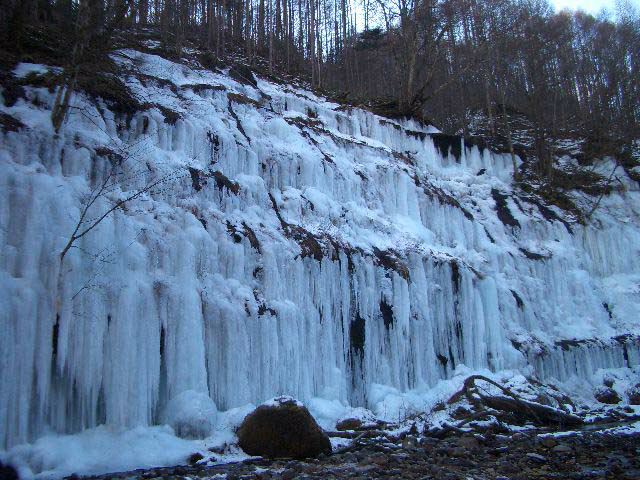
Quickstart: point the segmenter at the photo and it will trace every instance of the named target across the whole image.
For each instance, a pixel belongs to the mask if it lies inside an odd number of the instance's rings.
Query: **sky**
[[[579,8],[593,14],[597,14],[603,7],[608,9],[611,13],[615,12],[615,0],[551,0],[552,3],[558,11],[566,7],[575,10]],[[637,6],[640,2],[640,0],[631,0]]]
[[[560,11],[565,8],[572,10],[576,10],[581,9],[595,16],[597,16],[603,8],[607,9],[611,19],[616,19],[616,0],[548,0],[554,7],[556,11]],[[356,1],[355,3],[357,11],[357,24],[359,31],[363,24],[362,10],[361,9],[362,2]],[[640,0],[626,0],[634,7],[636,12],[640,11]],[[380,25],[382,25],[382,20],[380,20]]]

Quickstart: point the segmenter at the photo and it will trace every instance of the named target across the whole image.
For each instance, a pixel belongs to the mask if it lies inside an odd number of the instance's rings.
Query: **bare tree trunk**
[[[414,89],[416,68],[417,56],[417,36],[412,43],[411,49],[407,53],[409,57],[406,76],[404,91],[401,92],[400,107],[400,111],[404,113],[409,113],[412,101]]]
[[[142,26],[146,26],[148,21],[148,9],[149,7],[148,0],[140,0],[139,5],[138,11],[139,19],[139,24]]]
[[[219,20],[219,31],[218,52],[218,56],[221,57],[224,55],[225,47],[225,21],[224,14],[226,10],[226,0],[220,0],[221,4]]]
[[[283,28],[283,41],[285,42],[285,46],[286,70],[289,71],[290,65],[290,47],[289,24],[289,17],[288,0],[282,0],[282,6]]]
[[[258,15],[258,21],[257,30],[258,28],[257,37],[258,35],[257,42],[259,51],[264,51],[265,41],[265,7],[264,0],[259,0]]]
[[[274,35],[273,31],[269,31],[269,70],[270,74],[274,74],[274,54],[275,56],[274,49]]]
[[[71,99],[76,87],[79,70],[79,63],[83,55],[89,33],[88,30],[90,15],[90,11],[89,0],[80,0],[78,14],[76,24],[76,40],[73,47],[70,61],[65,69],[62,82],[58,90],[51,115],[52,124],[56,133],[58,133],[68,113]]]
[[[309,39],[310,59],[312,78],[312,85],[316,86],[318,81],[316,67],[316,52],[315,45],[316,41],[315,26],[315,5],[314,0],[308,0],[310,16],[309,25]]]
[[[353,79],[349,75],[349,63],[347,47],[347,0],[341,0],[340,14],[341,22],[341,39],[340,43],[342,51],[342,57],[343,67],[345,71],[347,84],[351,85]]]
[[[246,10],[245,17],[245,52],[250,58],[252,33],[251,24],[252,26],[252,7],[251,0],[246,0],[245,6]]]
[[[215,31],[215,18],[213,0],[207,0],[207,45],[209,49],[213,49],[214,45]]]
[[[489,79],[487,74],[484,79],[485,87],[485,97],[488,119],[491,135],[494,136],[496,135],[495,122],[493,112],[493,110],[490,93],[490,86]]]
[[[512,135],[507,112],[504,87],[503,87],[501,92],[502,100],[502,108],[503,118],[505,126],[507,138],[508,146],[511,158],[514,171],[514,179],[517,183],[520,179],[515,153],[512,140]]]

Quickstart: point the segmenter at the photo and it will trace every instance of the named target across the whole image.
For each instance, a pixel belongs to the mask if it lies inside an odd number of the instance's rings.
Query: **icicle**
[[[145,74],[171,80],[180,88],[180,98],[169,89],[147,88],[131,77],[128,86],[141,97],[180,114],[175,124],[167,123],[159,108],[141,112],[126,121],[107,109],[102,116],[88,100],[83,105],[97,124],[73,113],[59,140],[37,121],[42,112],[27,104],[6,112],[20,116],[30,129],[0,134],[0,449],[33,439],[48,429],[69,433],[104,423],[118,427],[159,423],[169,402],[189,390],[211,398],[222,411],[287,393],[305,401],[317,397],[371,407],[373,389],[405,390],[431,386],[461,365],[477,370],[533,367],[540,378],[589,376],[598,368],[638,365],[640,354],[637,337],[616,341],[615,336],[638,331],[638,295],[629,289],[640,277],[638,221],[620,221],[602,209],[599,228],[568,225],[540,214],[538,207],[510,200],[511,159],[464,144],[458,139],[435,140],[435,130],[412,121],[389,121],[357,108],[347,111],[306,91],[290,91],[261,79],[258,91],[216,73],[198,72],[156,57],[129,51]],[[119,155],[124,161],[122,174],[91,211],[91,217],[163,175],[168,181],[115,211],[75,245],[64,262],[61,305],[56,306],[59,254],[89,193]],[[639,192],[629,191],[625,200],[611,196],[618,216],[632,218]],[[491,190],[505,194],[504,207],[520,227],[502,223]],[[195,93],[193,84],[212,85]],[[563,340],[586,340],[573,345]]]

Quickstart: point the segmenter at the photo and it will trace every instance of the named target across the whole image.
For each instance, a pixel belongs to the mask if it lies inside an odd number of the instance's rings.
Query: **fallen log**
[[[326,432],[329,437],[336,437],[349,439],[362,438],[373,438],[381,436],[386,436],[389,434],[383,431],[377,430],[356,430],[354,431],[332,431]]]
[[[510,414],[540,426],[552,425],[569,426],[576,426],[584,423],[580,417],[552,407],[523,399],[508,388],[487,377],[480,375],[472,375],[465,380],[463,388],[449,399],[448,404],[454,403],[464,396],[479,410],[490,409],[494,410],[493,415]],[[482,381],[498,388],[504,395],[490,395],[482,393],[475,382]],[[458,425],[458,427],[468,423],[469,419],[464,419]]]

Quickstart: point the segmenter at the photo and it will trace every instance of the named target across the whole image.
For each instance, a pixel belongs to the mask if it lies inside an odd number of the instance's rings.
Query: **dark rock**
[[[387,303],[385,299],[381,298],[379,306],[381,315],[382,315],[383,320],[386,330],[390,329],[394,322],[393,310],[391,305]]]
[[[215,171],[211,173],[214,179],[215,179],[216,185],[219,190],[223,190],[223,188],[227,188],[231,192],[236,195],[240,192],[240,185],[236,182],[232,181],[221,172],[219,171]]]
[[[192,454],[188,457],[187,462],[189,465],[193,465],[195,464],[204,458],[202,454],[196,452]]]
[[[6,132],[12,131],[13,132],[19,131],[21,129],[25,128],[25,125],[20,121],[14,117],[10,115],[0,112],[0,129]]]
[[[16,104],[19,99],[26,99],[26,92],[23,86],[18,84],[13,78],[9,77],[10,78],[4,77],[2,80],[2,95],[4,102],[7,107],[12,107]]]
[[[552,451],[555,453],[563,455],[566,454],[570,454],[573,452],[572,448],[566,445],[561,444],[554,447],[553,447]]]
[[[459,446],[461,447],[457,447],[449,449],[449,453],[448,451],[449,456],[456,457],[462,457],[468,454],[468,452],[466,448]]]
[[[331,445],[328,437],[315,421],[307,409],[293,399],[287,398],[281,398],[271,405],[262,405],[249,415],[245,419],[237,432],[240,447],[248,454],[273,458],[277,457],[290,458],[303,458],[314,457],[322,453],[331,453]]]
[[[350,340],[351,352],[358,354],[363,355],[364,351],[365,339],[365,320],[360,316],[359,311],[356,311],[355,319],[352,319],[350,326],[350,334],[349,336]]]
[[[385,250],[383,251],[373,246],[373,253],[376,258],[376,264],[388,270],[394,271],[406,280],[409,280],[410,273],[407,265],[403,261],[398,253],[392,250]]]
[[[460,405],[455,408],[455,410],[451,413],[451,417],[456,420],[461,420],[466,418],[472,415],[473,411],[467,406],[463,405]]]
[[[540,444],[547,448],[552,448],[556,446],[557,445],[557,441],[552,437],[544,437],[540,439]]]
[[[229,444],[225,443],[223,445],[211,447],[209,449],[210,452],[218,454],[223,454],[228,447],[228,445]]]
[[[608,375],[606,375],[603,379],[603,384],[607,387],[612,388],[614,384],[615,380],[614,378]]]
[[[528,459],[538,463],[546,463],[546,457],[543,456],[535,453],[527,453],[526,456]]]
[[[519,249],[525,256],[527,258],[531,260],[544,260],[548,258],[547,256],[533,252],[527,250],[523,248],[519,248]]]
[[[388,463],[388,458],[386,455],[382,454],[377,454],[371,457],[370,456],[370,461],[375,464],[380,466],[385,465]]]
[[[293,470],[289,469],[285,469],[281,474],[281,479],[284,480],[292,480],[296,477],[297,473]]]
[[[507,200],[508,196],[496,189],[492,189],[491,193],[496,205],[496,209],[497,215],[500,221],[506,226],[516,227],[520,228],[520,224],[516,218],[512,214],[508,206]]]
[[[359,474],[366,474],[377,468],[375,465],[362,465],[354,468],[353,471]]]
[[[518,308],[522,310],[524,307],[524,303],[522,299],[518,293],[516,291],[512,290],[511,291],[512,295],[514,298],[518,307]]]
[[[614,475],[619,478],[624,472],[624,469],[617,463],[613,463],[613,464],[609,466],[609,472],[610,472]]]
[[[171,109],[161,105],[155,105],[160,110],[164,117],[164,123],[171,125],[175,125],[178,120],[182,118],[179,113]]]
[[[402,447],[405,449],[411,449],[416,448],[417,444],[417,440],[415,436],[411,435],[407,435],[402,441]]]
[[[338,422],[336,425],[336,430],[339,431],[356,430],[362,426],[362,420],[355,418],[348,418]]]
[[[243,229],[245,236],[249,241],[251,246],[259,253],[262,253],[261,250],[260,244],[256,235],[254,231],[244,222],[241,224],[243,225]]]
[[[640,405],[640,384],[637,384],[631,389],[627,392],[629,399],[629,404],[632,405]]]
[[[199,191],[201,190],[203,185],[202,184],[201,179],[200,177],[202,173],[200,170],[190,167],[188,167],[192,182],[192,186],[194,190]]]
[[[210,70],[214,71],[223,65],[212,51],[206,51],[199,56],[199,60],[202,66]]]
[[[475,437],[471,436],[461,436],[463,437],[459,438],[457,442],[459,446],[463,447],[467,449],[475,449],[479,447],[479,442]]]
[[[459,136],[440,133],[429,134],[432,140],[434,145],[439,151],[443,158],[447,158],[450,153],[459,164],[462,154],[462,138]]]
[[[250,85],[257,88],[257,82],[251,69],[251,68],[246,65],[240,64],[235,64],[230,68],[229,72],[229,76],[233,79],[237,81],[242,84]]]
[[[616,391],[609,387],[604,386],[599,388],[595,391],[594,396],[596,400],[602,403],[609,404],[618,404],[621,400],[619,396]]]
[[[229,100],[239,104],[246,105],[250,105],[256,108],[260,108],[262,105],[261,103],[245,95],[234,93],[227,93],[227,97]]]
[[[9,465],[6,465],[1,462],[0,463],[0,479],[3,480],[18,480],[19,478],[18,474],[15,468]]]

